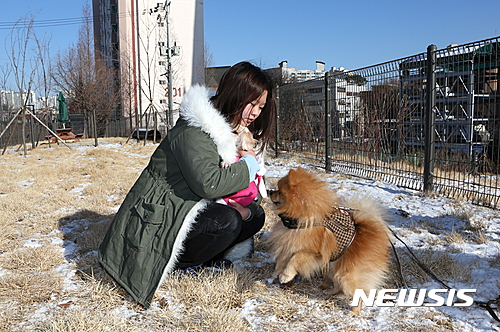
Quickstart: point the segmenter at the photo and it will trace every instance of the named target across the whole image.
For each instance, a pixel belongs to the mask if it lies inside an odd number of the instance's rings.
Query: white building
[[[14,91],[0,90],[0,111],[8,111],[6,112],[17,111],[23,106],[22,104],[24,103],[28,105],[35,105],[36,96],[34,91],[29,91],[31,92],[25,91],[23,93],[23,101],[21,95],[19,91]],[[39,108],[34,107],[37,109]]]
[[[36,98],[36,100],[34,104],[35,106],[35,110],[40,111],[45,111],[49,110],[53,112],[54,113],[56,112],[58,108],[58,104],[59,104],[57,99],[58,97],[57,95],[53,95],[55,96],[41,97]]]
[[[316,61],[316,70],[297,70],[292,67],[288,67],[288,61],[283,61],[278,65],[282,73],[282,77],[288,82],[302,82],[306,81],[320,78],[324,78],[325,72],[325,63],[320,61]]]
[[[178,117],[178,107],[186,90],[194,83],[204,83],[204,53],[203,0],[169,0],[162,2],[155,0],[93,0],[94,18],[94,31],[96,38],[96,49],[100,51],[104,59],[119,72],[117,83],[121,92],[121,107],[123,116],[133,118],[143,126],[147,118],[149,123],[153,123],[150,114],[157,114],[158,123],[173,125]],[[170,110],[170,101],[168,97],[169,77],[172,77],[172,110]],[[167,72],[170,66],[172,75]]]
[[[282,83],[289,83],[282,86],[281,88],[284,93],[280,98],[280,104],[284,104],[291,110],[293,110],[299,114],[299,109],[309,114],[323,114],[325,111],[325,101],[326,97],[325,88],[325,74],[324,63],[316,61],[316,71],[306,70],[297,70],[287,66],[287,62],[284,61],[279,64],[279,68],[271,69],[272,75],[279,75]],[[334,120],[334,124],[337,129],[335,133],[336,137],[345,137],[351,135],[353,125],[358,122],[361,115],[361,94],[367,90],[365,83],[362,78],[358,78],[349,71],[342,67],[339,68],[333,67],[328,71],[329,77],[328,81],[329,91],[329,107]],[[285,93],[286,90],[294,92]],[[284,100],[284,98],[289,98],[289,100]]]
[[[352,136],[351,132],[353,128],[353,123],[362,123],[362,120],[358,118],[361,116],[361,94],[367,90],[367,86],[352,79],[352,74],[341,66],[340,68],[332,67],[329,73],[330,75],[329,84],[330,82],[331,100],[333,102],[332,109],[334,112],[334,117],[338,123],[338,137]]]

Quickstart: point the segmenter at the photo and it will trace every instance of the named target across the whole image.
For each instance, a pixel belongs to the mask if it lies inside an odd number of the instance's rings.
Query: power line
[[[40,28],[61,26],[68,25],[79,24],[83,23],[88,19],[83,17],[77,18],[53,19],[48,20],[22,19],[15,22],[0,22],[0,30],[11,30],[17,27],[18,28],[25,27],[32,23],[33,28]]]
[[[0,30],[11,30],[15,28],[23,28],[31,24],[33,28],[43,28],[54,27],[86,23],[89,20],[93,20],[100,17],[98,16],[93,16],[89,18],[85,17],[64,18],[60,19],[52,19],[40,20],[29,18],[25,18],[15,21],[0,22]],[[130,14],[125,13],[120,13],[118,16],[119,18],[123,17],[130,16]]]

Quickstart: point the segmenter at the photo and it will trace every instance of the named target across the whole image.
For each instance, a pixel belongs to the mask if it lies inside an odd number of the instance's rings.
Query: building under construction
[[[434,111],[436,119],[435,124],[435,139],[436,147],[445,146],[471,156],[476,152],[482,152],[490,146],[492,141],[496,140],[498,147],[500,116],[500,93],[498,88],[500,60],[500,46],[498,41],[484,44],[475,44],[460,48],[454,45],[437,53],[435,68],[435,104]],[[404,129],[407,144],[423,145],[424,139],[424,107],[426,103],[426,89],[428,76],[426,72],[427,60],[425,56],[416,56],[400,63],[400,114],[404,115]]]

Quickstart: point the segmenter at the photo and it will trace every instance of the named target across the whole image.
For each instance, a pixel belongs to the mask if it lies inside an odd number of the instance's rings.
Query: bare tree
[[[5,47],[10,50],[9,59],[17,89],[19,92],[22,115],[22,137],[23,141],[24,155],[27,155],[26,142],[26,109],[27,105],[34,102],[31,98],[34,86],[36,74],[40,63],[36,53],[33,47],[34,35],[34,21],[35,15],[31,14],[24,18],[19,19],[14,25],[8,39],[10,43],[10,47]],[[33,143],[33,136],[31,135]]]
[[[39,69],[37,73],[38,79],[37,90],[43,98],[44,102],[44,109],[48,111],[49,105],[49,95],[52,89],[52,82],[51,78],[49,74],[50,66],[50,44],[51,38],[40,38],[35,35],[34,40],[36,44],[36,51],[38,60],[40,64]]]
[[[12,73],[12,67],[7,64],[3,64],[5,65],[0,65],[0,90],[8,90],[8,83],[10,76]],[[6,101],[3,100],[0,95],[0,111],[5,111],[10,112],[12,109],[13,105],[11,105]]]
[[[65,53],[58,53],[51,71],[51,76],[58,87],[69,97],[70,101],[68,105],[70,112],[83,114],[84,120],[84,133],[85,137],[89,137],[88,128],[88,119],[94,118],[99,130],[100,134],[104,133],[105,125],[109,118],[109,115],[116,106],[117,99],[114,86],[114,74],[105,61],[101,57],[96,55],[92,30],[92,23],[90,11],[89,5],[83,7],[84,23],[80,28],[77,45],[69,48]]]
[[[128,53],[121,51],[119,55],[119,59],[113,59],[119,63],[119,71],[116,72],[117,78],[117,89],[118,99],[124,116],[128,116],[129,119],[128,128],[131,133],[134,127],[134,123],[138,124],[138,112],[137,114],[138,107],[135,95],[134,76],[132,62],[133,62]]]
[[[35,82],[35,77],[39,63],[36,58],[36,54],[33,54],[32,44],[34,35],[34,29],[33,27],[35,15],[31,15],[24,18],[19,19],[14,25],[10,34],[9,35],[10,47],[6,47],[6,49],[10,49],[9,59],[17,89],[19,91],[21,100],[22,107],[25,107],[28,102],[28,97],[32,90]]]
[[[204,45],[203,70],[204,68],[204,82],[207,87],[217,88],[216,75],[216,70],[214,66],[213,54],[210,51],[209,46],[206,42]]]
[[[389,82],[388,84],[376,85],[372,86],[371,91],[366,91],[360,94],[360,99],[363,106],[359,115],[365,120],[363,127],[363,136],[368,139],[366,143],[372,145],[368,150],[387,154],[396,153],[401,147],[397,145],[398,140],[396,124],[401,122],[399,115],[399,90],[397,82]]]
[[[163,28],[158,27],[158,22],[153,20],[148,16],[144,16],[140,18],[141,24],[144,28],[138,36],[139,46],[139,67],[140,69],[139,82],[141,97],[148,101],[148,106],[140,116],[139,125],[145,123],[147,128],[152,122],[155,130],[158,116],[163,123],[168,124],[168,118],[159,112],[160,105],[155,105],[155,95],[168,97],[168,84],[172,84],[168,80],[168,70],[166,66],[162,72],[157,64],[161,61],[166,63],[166,56],[160,51],[167,46],[166,41],[168,37]],[[167,85],[163,84],[157,84],[161,81],[167,82]],[[175,70],[173,69],[172,77],[175,77]],[[164,19],[159,16],[160,21]],[[178,66],[172,66],[174,69]]]
[[[210,50],[209,45],[205,42],[203,49],[203,57],[200,61],[196,67],[196,69],[198,73],[197,77],[203,77],[203,84],[204,83],[208,82],[215,74],[215,70],[213,69],[209,70],[207,69],[213,67],[214,64],[213,55]],[[202,83],[202,82],[196,82],[198,83]]]
[[[3,65],[0,65],[0,90],[8,90],[8,83],[10,76],[12,73],[12,67],[7,64],[7,63]]]
[[[163,27],[167,18],[162,14],[158,14],[155,21],[154,16],[146,15],[139,16],[139,20],[140,32],[137,36],[137,54],[129,54],[128,59],[137,56],[138,68],[137,78],[138,96],[138,109],[140,112],[136,117],[136,128],[141,127],[151,128],[151,126],[156,130],[159,125],[159,120],[164,123],[167,129],[174,110],[170,110],[166,102],[166,98],[168,98],[168,88],[171,83],[169,80],[170,76],[174,82],[179,70],[182,70],[178,59],[176,62],[175,57],[170,58],[172,71],[169,76],[168,67],[168,38],[175,40],[175,36],[168,37],[167,31]],[[173,97],[181,93],[174,89],[173,92]],[[123,64],[125,50],[121,55]],[[122,44],[122,48],[126,50],[126,45]],[[129,70],[125,70],[125,73],[132,72]],[[122,68],[122,81],[124,72]]]

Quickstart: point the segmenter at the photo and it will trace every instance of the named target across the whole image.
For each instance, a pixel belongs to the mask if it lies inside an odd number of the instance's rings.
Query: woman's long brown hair
[[[242,118],[242,113],[246,105],[259,98],[264,91],[268,92],[265,106],[262,110],[258,118],[247,127],[253,134],[254,138],[261,142],[260,151],[262,151],[271,141],[274,137],[274,123],[276,116],[276,97],[275,88],[270,75],[265,72],[260,68],[248,62],[241,62],[231,67],[222,77],[218,87],[216,95],[211,98],[215,108],[221,112],[235,128],[239,124]]]

